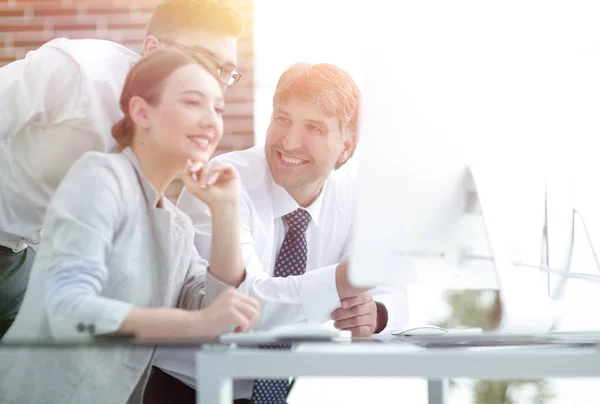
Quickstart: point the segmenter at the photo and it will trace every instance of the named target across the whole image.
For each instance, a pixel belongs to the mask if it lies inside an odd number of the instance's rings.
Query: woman
[[[231,166],[204,167],[222,135],[223,94],[209,63],[181,51],[161,49],[140,60],[129,73],[119,102],[125,117],[113,127],[113,134],[122,152],[112,154],[88,153],[75,163],[53,196],[45,219],[43,240],[35,262],[22,309],[3,340],[75,339],[114,334],[134,335],[140,339],[214,337],[228,330],[247,331],[258,320],[258,302],[238,293],[228,285],[238,285],[245,275],[239,247],[238,220],[239,178]],[[120,403],[139,401],[154,350],[146,346],[116,347],[106,349],[78,347],[66,350],[16,349],[6,348],[0,352],[0,402],[82,403],[87,402]],[[213,262],[207,274],[207,263],[199,257],[193,245],[193,228],[190,220],[162,195],[168,185],[183,170],[186,187],[209,206],[213,215]]]

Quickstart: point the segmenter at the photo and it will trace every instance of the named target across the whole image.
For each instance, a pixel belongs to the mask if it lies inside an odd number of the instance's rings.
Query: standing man
[[[0,193],[0,339],[16,317],[25,291],[34,254],[32,247],[38,245],[43,234],[42,221],[51,196],[72,164],[87,151],[111,152],[115,145],[110,129],[122,116],[119,106],[119,98],[127,73],[140,56],[117,43],[101,40],[78,40],[56,39],[27,54],[25,59],[14,62],[0,69]],[[162,46],[173,46],[200,53],[212,61],[217,69],[223,86],[233,86],[242,76],[235,68],[237,60],[237,41],[243,27],[239,14],[221,0],[166,0],[154,9],[143,44],[144,55]]]
[[[348,281],[348,264],[356,199],[354,175],[349,168],[340,169],[353,154],[356,146],[360,91],[352,79],[344,70],[329,64],[296,64],[283,73],[278,83],[273,101],[273,111],[266,138],[266,145],[220,156],[211,163],[229,162],[240,172],[243,191],[241,213],[241,244],[247,277],[237,289],[261,301],[261,316],[257,329],[265,330],[279,325],[299,323],[323,323],[333,319],[335,328],[351,331],[353,336],[368,336],[403,329],[408,319],[405,289],[393,287],[378,287],[369,291],[353,287]],[[195,228],[195,244],[202,256],[210,257],[211,221],[209,209],[184,190],[177,205],[192,218]],[[184,382],[179,384],[180,391],[194,385],[194,353],[179,351],[158,351],[154,365]],[[242,402],[264,403],[252,382],[234,382],[234,397]],[[172,390],[178,384],[171,382]]]

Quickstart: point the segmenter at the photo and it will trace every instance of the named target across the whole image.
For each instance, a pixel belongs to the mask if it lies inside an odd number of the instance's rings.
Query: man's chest
[[[320,223],[320,226],[309,225],[304,236],[306,243],[306,272],[338,263],[343,257],[348,239],[350,226],[337,224],[333,222],[326,224]],[[288,228],[282,219],[272,219],[268,222],[257,220],[253,225],[252,234],[255,250],[262,264],[269,274],[273,274],[287,234]],[[301,259],[298,255],[290,259]]]

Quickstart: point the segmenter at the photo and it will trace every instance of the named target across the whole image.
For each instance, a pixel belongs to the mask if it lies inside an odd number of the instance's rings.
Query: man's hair
[[[147,35],[153,35],[159,38],[165,38],[173,40],[177,36],[183,32],[198,29],[203,29],[218,33],[238,37],[242,34],[243,24],[241,16],[224,0],[163,0],[155,9],[148,25],[147,30]]]
[[[293,65],[283,73],[278,82],[273,100],[273,108],[276,108],[290,98],[295,97],[310,102],[315,102],[319,105],[328,113],[338,118],[343,136],[356,136],[360,103],[360,90],[350,75],[342,69],[334,65],[325,63],[319,64],[298,63]],[[336,169],[344,164],[337,164]],[[352,156],[354,149],[350,155]]]

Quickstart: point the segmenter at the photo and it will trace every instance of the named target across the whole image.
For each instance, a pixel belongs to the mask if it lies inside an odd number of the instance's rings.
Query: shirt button
[[[82,323],[78,323],[80,324],[77,324],[76,328],[78,332],[84,332],[85,330],[85,325]]]

